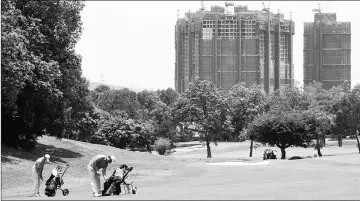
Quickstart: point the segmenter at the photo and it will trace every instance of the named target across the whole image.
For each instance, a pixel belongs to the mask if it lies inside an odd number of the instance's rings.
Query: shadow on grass
[[[48,154],[51,156],[50,161],[52,162],[69,163],[63,159],[70,158],[78,158],[83,156],[82,154],[71,150],[62,148],[58,148],[52,145],[47,145],[36,142],[35,148],[31,151],[27,152],[28,151],[17,150],[12,148],[2,147],[1,160],[2,163],[12,163],[15,161],[9,157],[13,157],[18,158],[26,160],[35,161],[46,154]]]
[[[1,162],[4,163],[13,163],[14,160],[9,158],[5,156],[1,156]]]

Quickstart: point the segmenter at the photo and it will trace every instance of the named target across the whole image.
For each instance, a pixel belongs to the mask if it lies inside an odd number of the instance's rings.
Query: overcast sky
[[[76,51],[83,57],[82,65],[83,75],[91,81],[99,81],[103,78],[107,84],[132,88],[149,89],[165,89],[169,87],[174,88],[175,64],[175,38],[174,33],[177,16],[177,10],[180,10],[180,18],[189,10],[194,11],[200,9],[201,1],[86,1],[84,9],[81,14],[84,28],[82,36],[76,47]],[[287,19],[291,11],[295,26],[294,45],[293,49],[295,76],[296,81],[303,83],[303,32],[304,22],[313,22],[313,9],[318,7],[318,1],[264,1],[265,5],[269,6],[272,12],[277,12],[278,8],[284,14]],[[336,12],[338,21],[351,21],[351,26],[352,70],[351,74],[352,86],[360,82],[360,9],[360,1],[319,1],[322,12]],[[237,5],[247,5],[250,10],[259,10],[263,8],[262,1],[232,1]],[[219,5],[224,6],[224,1],[204,1],[207,11],[213,5]]]

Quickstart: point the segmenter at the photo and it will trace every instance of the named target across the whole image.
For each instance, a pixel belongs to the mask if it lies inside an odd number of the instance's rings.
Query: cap
[[[114,163],[116,159],[115,156],[110,156],[111,162],[112,163]]]
[[[50,162],[50,155],[49,154],[45,154],[45,156],[46,162]]]

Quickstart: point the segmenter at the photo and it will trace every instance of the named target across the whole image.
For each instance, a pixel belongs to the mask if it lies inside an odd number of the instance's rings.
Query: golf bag
[[[47,197],[52,197],[56,195],[57,188],[58,189],[60,189],[65,197],[66,196],[69,194],[69,190],[67,189],[62,189],[61,187],[64,183],[63,179],[62,178],[66,171],[69,166],[70,165],[67,165],[64,171],[65,172],[62,172],[62,168],[59,166],[56,167],[57,174],[56,176],[52,174],[46,182],[45,184],[46,186],[45,191],[45,195],[49,196]]]
[[[121,185],[125,186],[124,187],[124,193],[126,193],[130,194],[130,191],[132,194],[136,194],[137,188],[132,185],[133,182],[129,184],[125,180],[128,176],[128,175],[133,169],[133,167],[128,168],[128,166],[124,164],[119,167],[120,168],[115,169],[113,173],[110,178],[107,179],[104,184],[104,188],[102,192],[102,196],[119,195],[121,192]]]
[[[265,148],[263,156],[263,160],[272,159],[277,159],[277,157],[275,153],[276,152],[277,152],[276,150],[266,149]]]

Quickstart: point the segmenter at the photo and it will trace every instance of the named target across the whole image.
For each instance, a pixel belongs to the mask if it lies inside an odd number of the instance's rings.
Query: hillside
[[[178,170],[186,165],[176,158],[160,156],[156,154],[152,154],[145,152],[135,152],[127,151],[108,146],[92,144],[88,143],[64,139],[60,140],[52,137],[45,136],[39,139],[34,151],[30,152],[21,152],[8,148],[2,147],[2,195],[18,194],[29,195],[32,193],[32,188],[31,169],[35,160],[48,152],[51,156],[52,164],[46,164],[43,172],[44,180],[48,178],[52,169],[58,165],[65,167],[65,164],[69,164],[70,167],[64,176],[67,188],[78,188],[82,186],[89,186],[89,180],[87,175],[86,168],[90,160],[97,154],[111,155],[115,155],[117,160],[115,164],[111,164],[108,169],[107,174],[110,175],[116,167],[125,164],[135,167],[130,179],[142,180],[140,181],[158,179],[173,174],[178,174]]]

